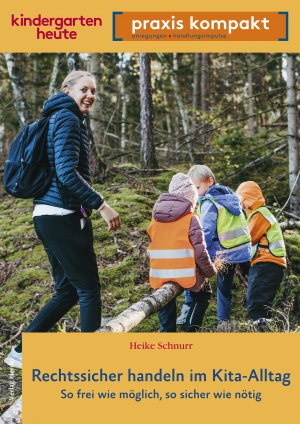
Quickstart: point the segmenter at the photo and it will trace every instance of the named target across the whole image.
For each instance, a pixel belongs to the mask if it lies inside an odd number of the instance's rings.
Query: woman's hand
[[[116,230],[120,227],[121,223],[120,218],[118,213],[106,203],[100,207],[99,211],[102,217],[106,222],[108,225],[109,230]]]

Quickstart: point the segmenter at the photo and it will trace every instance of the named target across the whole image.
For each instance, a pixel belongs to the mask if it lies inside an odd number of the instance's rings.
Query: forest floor
[[[115,233],[108,231],[105,223],[97,212],[92,215],[94,231],[94,244],[99,268],[102,290],[103,318],[114,317],[131,305],[142,298],[151,291],[148,282],[148,263],[146,252],[148,241],[146,230],[151,218],[151,212],[155,201],[161,193],[167,190],[170,179],[174,173],[182,170],[178,168],[150,175],[129,165],[124,165],[123,169],[119,167],[115,174],[111,171],[105,183],[94,186],[119,213],[122,221],[122,228]],[[1,204],[0,215],[0,231],[1,235],[0,256],[0,343],[1,347],[0,368],[0,415],[12,401],[9,397],[9,387],[12,377],[11,371],[2,361],[16,341],[16,337],[29,323],[36,314],[53,294],[53,283],[47,258],[42,246],[35,234],[32,222],[32,201],[15,199],[7,195],[2,191],[0,195]],[[274,331],[297,331],[300,311],[300,234],[296,231],[286,231],[285,236],[289,257],[289,267],[275,303],[275,318]],[[233,331],[253,331],[247,319],[245,307],[245,286],[236,278],[234,282],[232,315],[233,319]],[[53,331],[79,331],[79,308],[77,305],[63,318]],[[216,301],[215,278],[212,282],[214,296],[206,315],[202,331],[216,331]],[[145,320],[132,331],[138,332],[157,332],[159,328],[157,314]],[[15,369],[13,379],[16,383],[14,394],[16,398],[21,393],[21,371]],[[178,308],[182,305],[183,295],[178,300]]]

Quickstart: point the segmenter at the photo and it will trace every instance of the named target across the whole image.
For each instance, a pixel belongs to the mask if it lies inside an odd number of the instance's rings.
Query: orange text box
[[[300,390],[300,368],[299,361],[300,337],[299,333],[288,334],[280,333],[273,334],[201,333],[156,334],[142,333],[116,334],[100,333],[54,333],[44,334],[24,333],[23,384],[23,424],[37,424],[96,423],[101,422],[138,424],[142,423],[165,422],[179,423],[193,421],[200,416],[203,422],[231,424],[240,423],[248,424],[269,422],[271,417],[273,423],[293,422],[298,413],[298,402]]]
[[[234,41],[288,41],[288,12],[113,12],[113,40],[118,41]]]

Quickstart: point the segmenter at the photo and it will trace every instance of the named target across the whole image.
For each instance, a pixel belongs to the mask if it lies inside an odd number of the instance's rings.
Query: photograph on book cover
[[[92,0],[85,4],[14,0],[2,5],[0,24],[0,424],[93,423],[101,419],[111,423],[186,422],[196,418],[201,405],[201,419],[225,424],[264,422],[292,421],[300,389],[299,348],[300,316],[300,247],[299,90],[300,61],[298,36],[299,8],[292,0],[252,0],[251,5],[228,0],[225,6],[220,0],[207,5],[191,0],[184,5],[168,0],[146,4],[131,0],[102,4]]]
[[[0,327],[1,335],[1,414],[5,412],[21,393],[22,343],[22,332],[136,332],[285,333],[298,331],[300,311],[300,191],[298,137],[297,80],[300,70],[300,55],[288,53],[3,53],[0,57],[1,111],[0,115],[1,227]]]

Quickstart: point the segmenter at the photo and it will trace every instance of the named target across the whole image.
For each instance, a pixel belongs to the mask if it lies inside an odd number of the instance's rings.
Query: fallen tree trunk
[[[0,424],[9,424],[16,423],[14,424],[22,423],[22,418],[21,414],[22,410],[22,396],[20,396],[9,408],[0,418]]]
[[[293,229],[300,229],[300,221],[297,221],[293,219],[290,219],[290,220],[283,222],[280,223],[281,230],[283,231]]]
[[[182,293],[183,289],[173,282],[169,282],[140,301],[134,304],[100,328],[97,332],[128,332],[139,324],[144,319],[152,315],[159,310],[175,297]]]

